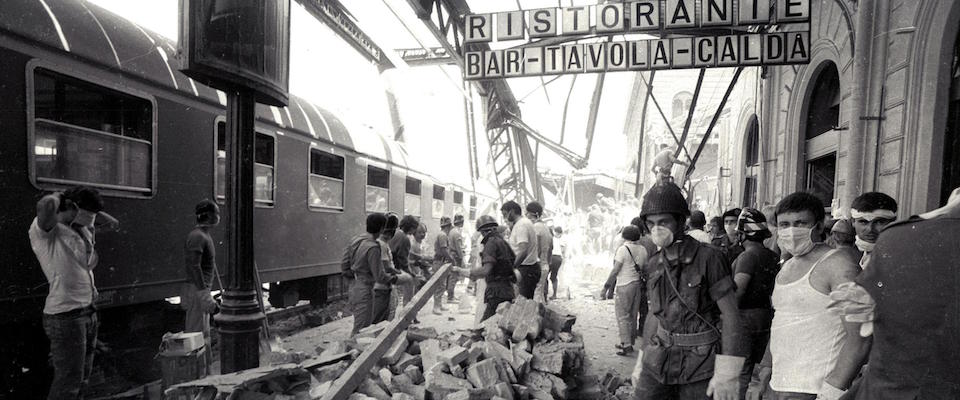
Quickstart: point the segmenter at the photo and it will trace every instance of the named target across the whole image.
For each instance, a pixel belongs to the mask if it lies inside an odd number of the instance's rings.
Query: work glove
[[[714,374],[709,383],[707,388],[706,395],[716,400],[737,400],[739,397],[739,376],[745,361],[745,357],[722,355],[718,354],[715,359]]]
[[[816,399],[819,400],[839,400],[846,391],[839,389],[824,381],[822,384]]]
[[[637,349],[637,360],[635,366],[631,375],[631,381],[634,388],[637,388],[639,384],[643,369],[643,347]]]
[[[873,331],[873,322],[875,319],[875,308],[876,304],[871,295],[862,287],[853,282],[846,282],[836,286],[838,287],[829,294],[832,301],[827,308],[833,313],[842,317],[845,321],[850,322],[861,323],[860,330],[861,337],[868,337],[872,335]]]

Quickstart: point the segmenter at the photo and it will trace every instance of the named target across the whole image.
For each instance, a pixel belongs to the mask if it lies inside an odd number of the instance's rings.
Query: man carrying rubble
[[[688,205],[679,188],[671,182],[655,185],[643,198],[641,215],[653,241],[659,249],[645,265],[648,277],[649,312],[644,327],[644,338],[649,338],[642,345],[632,377],[635,389],[634,400],[672,399],[679,400],[712,398],[720,400],[733,400],[738,398],[738,377],[745,360],[738,347],[740,336],[740,324],[734,283],[724,257],[719,252],[683,233],[686,219],[690,214]]]
[[[513,251],[500,232],[496,220],[488,215],[483,215],[476,222],[476,229],[483,235],[480,259],[481,266],[474,268],[457,268],[453,270],[470,279],[483,279],[487,282],[483,295],[485,307],[481,322],[494,315],[499,304],[505,302],[511,302],[515,297],[513,285],[517,280],[513,270],[515,256]]]

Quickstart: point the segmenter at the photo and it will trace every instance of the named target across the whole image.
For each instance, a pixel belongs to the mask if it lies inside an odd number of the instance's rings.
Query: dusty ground
[[[636,359],[636,352],[631,356],[619,356],[615,354],[618,338],[613,300],[601,301],[596,297],[610,268],[611,257],[603,255],[579,259],[561,268],[560,298],[552,302],[578,317],[573,330],[583,336],[588,359],[586,374],[601,376],[611,369],[625,378],[629,376]],[[456,295],[462,298],[461,304],[444,304],[449,310],[441,315],[432,314],[432,301],[427,303],[418,316],[421,324],[433,327],[441,333],[474,327],[474,315],[475,298],[465,293],[466,281],[462,281],[457,287]],[[348,337],[353,321],[351,316],[280,339],[281,345],[286,351],[300,351],[313,355],[316,347],[325,341],[341,340]]]

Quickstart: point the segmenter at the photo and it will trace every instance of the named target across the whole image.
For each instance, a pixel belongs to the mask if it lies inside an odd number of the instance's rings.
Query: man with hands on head
[[[48,399],[82,398],[83,391],[91,374],[99,324],[95,303],[98,294],[95,284],[93,271],[99,260],[95,247],[95,235],[97,231],[113,231],[119,228],[119,221],[103,211],[104,203],[98,191],[87,186],[76,186],[65,191],[46,195],[38,201],[36,217],[29,228],[30,243],[49,285],[49,292],[46,298],[42,319],[44,330],[50,341],[51,362],[54,368],[54,378],[49,390]]]
[[[649,308],[640,353],[632,377],[635,389],[633,400],[673,399],[677,400],[702,399],[706,396],[719,400],[734,400],[738,398],[739,386],[738,378],[745,359],[739,349],[740,324],[734,283],[723,255],[684,233],[686,219],[690,214],[688,205],[679,188],[671,182],[654,186],[644,197],[641,215],[650,231],[650,237],[659,249],[646,263]]]

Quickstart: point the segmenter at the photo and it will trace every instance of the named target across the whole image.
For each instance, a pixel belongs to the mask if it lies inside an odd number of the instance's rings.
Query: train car
[[[174,43],[91,3],[77,0],[7,0],[0,18],[0,239],[0,319],[4,333],[3,380],[14,379],[18,373],[41,368],[46,357],[13,357],[11,347],[31,346],[31,339],[44,338],[38,325],[48,286],[30,247],[27,231],[36,213],[35,203],[45,194],[82,183],[99,189],[105,198],[106,210],[121,222],[120,232],[98,234],[97,247],[101,259],[94,276],[101,295],[97,305],[105,311],[104,326],[112,324],[107,315],[117,315],[116,324],[133,333],[139,324],[157,324],[152,306],[176,295],[183,280],[183,239],[194,226],[193,205],[204,197],[224,201],[226,96],[179,73]],[[436,182],[428,172],[410,169],[404,146],[364,129],[350,129],[336,115],[292,94],[288,108],[257,105],[255,171],[255,255],[261,281],[270,284],[270,302],[281,308],[305,299],[321,305],[346,293],[339,277],[340,251],[350,237],[362,231],[367,213],[391,211],[419,216],[435,233],[441,216],[451,216],[458,210],[474,218],[478,197],[490,205],[492,198]],[[217,265],[224,266],[226,247],[221,245]],[[223,228],[214,229],[215,240],[223,245]],[[42,346],[33,353],[47,354]]]

